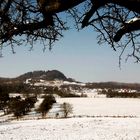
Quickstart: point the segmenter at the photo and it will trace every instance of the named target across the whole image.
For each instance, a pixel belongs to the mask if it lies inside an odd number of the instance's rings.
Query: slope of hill
[[[38,80],[39,79],[50,81],[57,79],[60,80],[67,80],[66,76],[61,72],[57,70],[52,70],[50,71],[35,71],[26,73],[17,77],[16,79],[23,80],[30,79],[30,78]]]
[[[57,70],[51,70],[45,71],[39,70],[41,71],[36,71],[28,72],[19,76],[15,78],[6,78],[0,77],[0,85],[5,84],[13,84],[26,83],[26,80],[27,82],[29,78],[31,82],[32,80],[32,83],[37,83],[37,85],[42,85],[41,80],[43,81],[43,84],[47,85],[49,85],[45,83],[48,83],[50,81],[51,81],[50,84],[54,81],[55,84],[57,79],[58,81],[58,83],[61,85],[67,85],[76,84],[83,87],[83,86],[80,82],[76,82],[75,80],[71,78],[67,78],[63,73]],[[140,83],[129,83],[111,82],[102,82],[96,83],[98,82],[94,82],[92,83],[85,83],[85,88],[90,89],[105,89],[103,88],[112,89],[130,89],[140,91]],[[59,80],[60,81],[62,82],[59,83]]]

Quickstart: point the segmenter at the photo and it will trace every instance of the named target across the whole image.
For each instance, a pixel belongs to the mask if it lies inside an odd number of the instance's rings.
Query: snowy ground
[[[69,119],[51,119],[41,120],[35,121],[37,120],[21,121],[16,121],[6,124],[1,124],[0,127],[0,140],[140,140],[140,119],[138,118],[86,118],[71,118]]]
[[[72,103],[73,107],[73,114],[69,115],[73,118],[63,119],[55,119],[37,120],[38,116],[35,115],[33,119],[37,119],[35,120],[25,120],[15,121],[0,123],[0,140],[140,140],[140,99],[118,98],[57,98],[57,104],[55,104],[53,109],[49,113],[54,113],[60,110],[59,109],[58,105],[64,102]],[[0,116],[0,121],[2,118]]]
[[[57,101],[59,103],[67,102],[73,105],[73,114],[71,115],[78,116],[100,116],[104,117],[105,115],[106,117],[113,116],[119,116],[124,117],[122,116],[135,117],[140,117],[140,99],[128,98],[58,98]]]

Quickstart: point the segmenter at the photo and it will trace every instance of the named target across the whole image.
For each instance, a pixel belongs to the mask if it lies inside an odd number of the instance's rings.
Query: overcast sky
[[[0,58],[0,77],[15,77],[26,72],[37,70],[51,70],[55,69],[60,71],[64,73],[68,77],[70,77],[82,82],[98,82],[107,81],[130,82],[136,82],[140,83],[140,78],[139,74],[140,70],[140,64],[135,64],[133,60],[129,60],[126,64],[124,61],[125,57],[122,61],[121,70],[119,67],[119,51],[117,52],[113,51],[109,46],[105,44],[101,46],[97,45],[96,34],[92,29],[88,28],[80,32],[77,32],[76,29],[68,31],[64,34],[64,38],[60,39],[60,41],[56,42],[51,51],[47,50],[44,53],[40,44],[36,44],[33,51],[28,51],[30,46],[22,46],[18,48],[15,48],[16,54],[12,54],[11,49],[5,48],[3,51],[4,58]]]

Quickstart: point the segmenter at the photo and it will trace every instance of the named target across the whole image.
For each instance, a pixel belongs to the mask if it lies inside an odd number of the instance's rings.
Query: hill
[[[35,71],[26,73],[17,77],[16,79],[21,80],[31,79],[38,80],[40,79],[48,81],[52,81],[58,79],[59,80],[63,80],[63,81],[67,80],[67,77],[61,72],[57,70],[52,70],[50,71]]]
[[[17,77],[13,78],[6,78],[0,77],[0,85],[5,84],[13,84],[26,83],[24,82],[28,79],[30,79],[35,83],[41,80],[43,80],[47,82],[48,81],[56,81],[54,80],[68,81],[67,85],[68,85],[70,81],[70,84],[74,82],[78,83],[77,84],[81,82],[76,82],[75,80],[71,78],[67,78],[63,73],[57,70],[51,70],[45,71],[39,70],[41,71],[36,71],[28,72]],[[86,88],[91,89],[97,88],[98,90],[98,88],[105,89],[103,88],[112,89],[133,89],[139,91],[140,91],[140,83],[129,83],[113,82],[94,82],[92,83],[86,83],[85,86]]]

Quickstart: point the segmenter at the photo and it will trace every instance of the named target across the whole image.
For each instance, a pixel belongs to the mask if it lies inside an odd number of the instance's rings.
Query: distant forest
[[[41,80],[52,81],[58,79],[56,80],[60,80],[72,82],[76,81],[72,78],[68,78],[61,72],[57,70],[52,70],[50,71],[35,71],[26,73],[14,78],[5,78],[1,77],[0,80],[0,89],[7,90],[9,92],[26,92],[31,90],[32,91],[33,89],[38,90],[36,89],[40,87],[35,87],[33,88],[32,86],[25,83],[26,79],[31,79],[33,83],[34,82]],[[130,89],[140,91],[140,83],[129,83],[111,82],[96,82],[92,83],[86,83],[84,87],[85,88],[95,89],[93,88],[101,89],[106,89],[104,88],[111,89]],[[82,85],[81,89],[83,87]],[[66,86],[61,86],[64,87]]]

